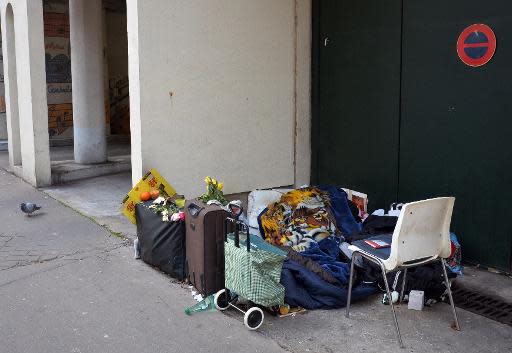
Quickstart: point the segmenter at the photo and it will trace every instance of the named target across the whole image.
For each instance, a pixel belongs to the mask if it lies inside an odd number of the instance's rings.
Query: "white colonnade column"
[[[102,18],[102,0],[70,0],[69,5],[71,53],[72,89],[74,137],[74,155],[76,163],[87,164],[101,163],[107,161],[107,149],[104,80]]]

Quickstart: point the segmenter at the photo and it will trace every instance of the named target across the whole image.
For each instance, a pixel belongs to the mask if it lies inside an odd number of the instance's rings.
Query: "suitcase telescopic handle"
[[[240,246],[240,232],[246,233],[247,234],[246,245],[247,252],[250,252],[250,237],[249,230],[248,226],[244,223],[229,217],[226,220],[224,224],[224,228],[225,240],[227,243],[228,228],[230,225],[235,228],[234,229],[234,245],[239,248]]]
[[[232,230],[235,224],[236,220],[233,219],[229,217],[227,217],[224,222],[224,230],[223,228],[224,234],[224,240],[226,243],[228,239],[228,235]]]
[[[187,207],[190,215],[194,218],[197,218],[202,210],[205,208],[194,203],[190,203]]]
[[[241,231],[244,232],[245,232],[247,236],[246,237],[246,246],[247,252],[250,252],[250,238],[249,229],[247,225],[241,222],[239,223]]]

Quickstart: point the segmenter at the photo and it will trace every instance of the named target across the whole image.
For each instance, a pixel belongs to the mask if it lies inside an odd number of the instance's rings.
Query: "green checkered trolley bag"
[[[226,228],[233,231],[226,231],[224,248],[225,258],[225,288],[216,293],[214,302],[218,310],[224,310],[233,307],[244,314],[244,323],[249,329],[254,330],[260,327],[263,322],[264,316],[263,311],[258,306],[268,307],[284,305],[285,288],[280,284],[281,271],[287,253],[268,243],[260,237],[253,235],[249,235],[249,229],[244,223],[228,218]],[[232,303],[230,291],[241,297],[257,305],[249,308],[246,313]]]

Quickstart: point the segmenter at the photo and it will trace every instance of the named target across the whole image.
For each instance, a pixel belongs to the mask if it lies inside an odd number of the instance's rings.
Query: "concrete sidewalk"
[[[122,234],[124,238],[135,239],[136,235],[136,227],[126,217],[121,214],[122,201],[127,193],[132,188],[131,181],[131,172],[114,174],[74,181],[71,183],[44,188],[43,191],[55,199],[69,206],[115,233]]]
[[[114,237],[109,231],[4,171],[0,170],[0,296],[0,352],[18,353],[91,352],[313,352],[398,352],[393,323],[388,306],[381,305],[379,295],[354,305],[350,319],[345,319],[343,310],[313,311],[282,319],[268,317],[259,332],[248,332],[243,325],[241,315],[232,311],[225,313],[211,312],[188,317],[183,314],[183,308],[194,304],[189,289],[173,282],[170,278],[139,261],[132,260],[131,249],[124,240]],[[452,320],[449,306],[441,303],[420,312],[407,310],[406,306],[398,308],[398,317],[406,347],[405,352],[512,352],[512,328],[462,310],[458,310],[462,331],[456,332],[450,328]],[[37,217],[25,217],[18,210],[20,201],[34,201],[43,205],[43,212]]]
[[[113,352],[283,352],[277,343],[259,333],[248,331],[235,319],[216,313],[186,317],[183,312],[184,308],[194,304],[189,292],[162,274],[141,262],[132,260],[131,248],[121,239],[114,237],[105,229],[4,171],[0,170],[0,288],[0,353]],[[19,203],[28,200],[43,205],[42,213],[33,217],[26,217],[19,210]]]
[[[131,172],[124,172],[116,174],[101,176],[87,179],[79,180],[64,184],[52,186],[41,189],[51,197],[67,205],[83,215],[90,218],[114,233],[121,234],[124,238],[133,239],[136,237],[136,227],[126,218],[122,215],[120,210],[122,201],[128,191],[132,189],[131,180]],[[0,170],[9,170],[9,163],[7,151],[0,151]],[[63,153],[62,151],[57,154],[57,159],[67,157],[65,153],[69,153],[69,147],[65,148]],[[114,149],[114,153],[119,151]]]

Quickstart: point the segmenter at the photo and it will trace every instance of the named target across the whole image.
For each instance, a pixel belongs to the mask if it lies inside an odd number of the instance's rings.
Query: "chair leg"
[[[404,269],[403,279],[402,283],[400,296],[399,300],[399,304],[401,304],[403,300],[404,293],[406,281],[407,273],[407,268]]]
[[[404,345],[401,336],[398,323],[396,314],[389,286],[386,275],[386,271],[382,263],[380,265],[384,281],[387,294],[388,298],[389,298],[390,306],[392,311],[394,322],[396,329],[397,336],[399,343],[400,348],[404,348]]]
[[[441,258],[441,260],[443,271],[445,282],[445,284],[447,288],[449,298],[452,311],[454,319],[455,327],[456,331],[460,331],[460,328],[456,311],[453,299],[449,281],[447,274],[446,268],[446,264],[445,259]]]
[[[353,279],[355,256],[356,252],[353,252],[351,260],[350,274],[349,283],[348,295],[347,299],[346,312],[346,317],[349,318],[350,307],[351,301],[351,295],[352,289]]]

